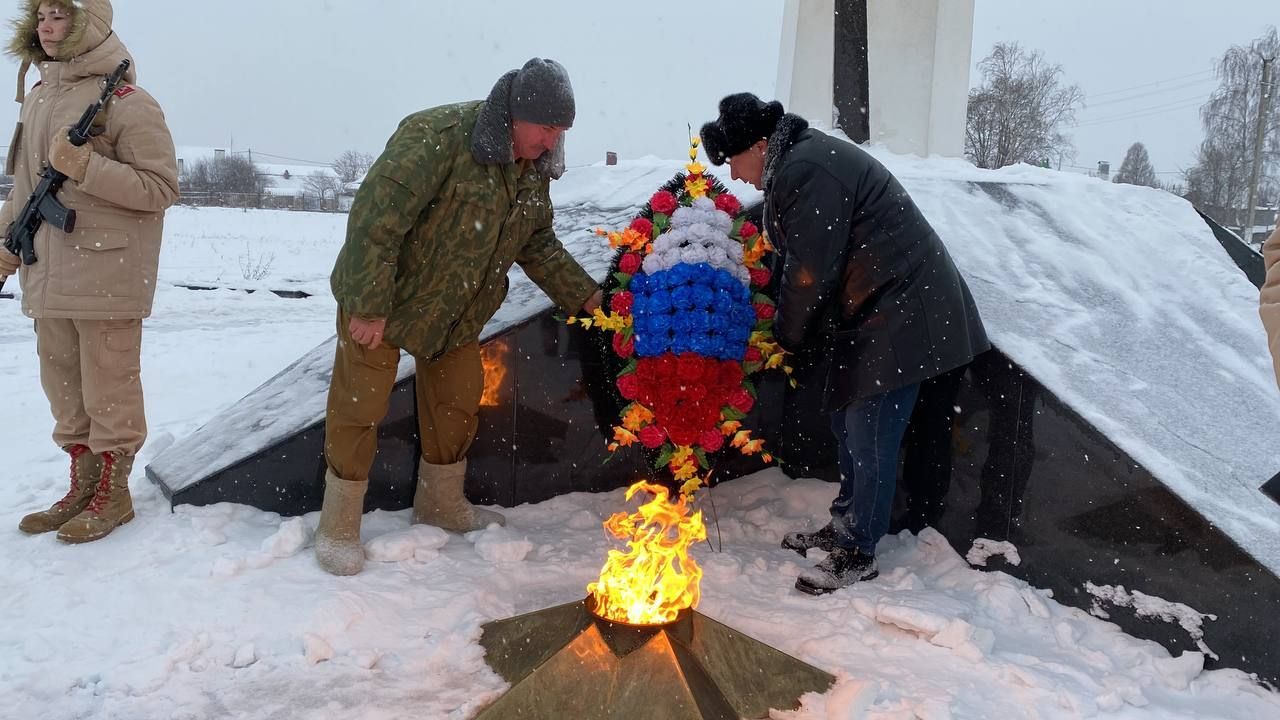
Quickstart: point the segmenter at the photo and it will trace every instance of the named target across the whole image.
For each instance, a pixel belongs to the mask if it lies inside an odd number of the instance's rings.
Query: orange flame
[[[688,554],[689,547],[695,542],[707,539],[701,511],[690,514],[687,498],[681,495],[675,504],[669,501],[670,492],[664,487],[641,481],[632,485],[625,494],[628,501],[640,490],[655,496],[632,513],[615,513],[603,525],[615,537],[627,541],[629,551],[610,550],[598,582],[590,583],[587,588],[594,601],[594,612],[605,619],[636,625],[661,624],[674,621],[680,610],[697,606],[702,570]]]
[[[483,391],[480,403],[481,407],[492,407],[498,405],[502,382],[507,372],[505,361],[509,351],[509,343],[505,340],[493,340],[481,346],[481,359],[483,370]]]

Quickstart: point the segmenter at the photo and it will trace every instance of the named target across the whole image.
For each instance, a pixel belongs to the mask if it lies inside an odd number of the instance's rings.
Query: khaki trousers
[[[337,347],[327,406],[325,429],[325,455],[328,468],[341,479],[366,482],[377,450],[377,427],[388,411],[390,397],[396,378],[401,350],[385,343],[373,350],[357,344],[348,332],[349,315],[340,308],[337,323]],[[415,390],[422,457],[428,464],[445,465],[463,460],[475,436],[478,425],[478,410],[483,390],[483,373],[478,342],[473,342],[450,351],[435,361],[416,360]]]
[[[35,321],[41,381],[54,419],[53,441],[63,448],[76,443],[88,446],[93,453],[120,452],[131,457],[142,447],[147,434],[140,370],[142,319],[94,320],[47,318]]]

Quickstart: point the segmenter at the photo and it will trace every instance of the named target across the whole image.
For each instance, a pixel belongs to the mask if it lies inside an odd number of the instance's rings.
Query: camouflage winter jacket
[[[506,297],[508,285],[507,272],[515,262],[557,305],[576,312],[597,288],[596,283],[566,251],[553,232],[548,178],[526,163],[481,163],[473,153],[472,136],[483,102],[471,102],[426,109],[403,120],[357,192],[348,220],[347,235],[330,280],[335,299],[347,313],[368,318],[387,318],[384,339],[420,358],[434,358],[475,339]]]

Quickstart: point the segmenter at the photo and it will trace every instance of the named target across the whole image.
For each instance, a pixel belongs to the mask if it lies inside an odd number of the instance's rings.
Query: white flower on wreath
[[[678,208],[671,217],[671,225],[673,229],[697,223],[705,223],[710,225],[722,234],[727,235],[731,232],[733,221],[727,214],[715,208],[714,202],[709,198],[704,197],[694,200],[691,206]]]
[[[729,236],[733,223],[728,214],[715,208],[713,200],[701,198],[694,201],[692,206],[678,208],[673,215],[671,227],[654,241],[652,251],[643,262],[644,273],[651,274],[671,269],[681,262],[691,264],[704,263],[728,272],[740,282],[749,285],[749,273],[743,265],[743,249],[740,241]]]

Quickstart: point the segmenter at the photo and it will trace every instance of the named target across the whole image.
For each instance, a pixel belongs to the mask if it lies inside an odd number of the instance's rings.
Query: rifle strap
[[[20,119],[15,125],[15,129],[6,155],[4,171],[6,175],[13,176],[16,171],[16,161],[20,148],[23,125]]]
[[[24,59],[19,68],[17,82],[16,101],[20,104],[24,102],[25,98],[25,78],[32,63],[29,59]]]

